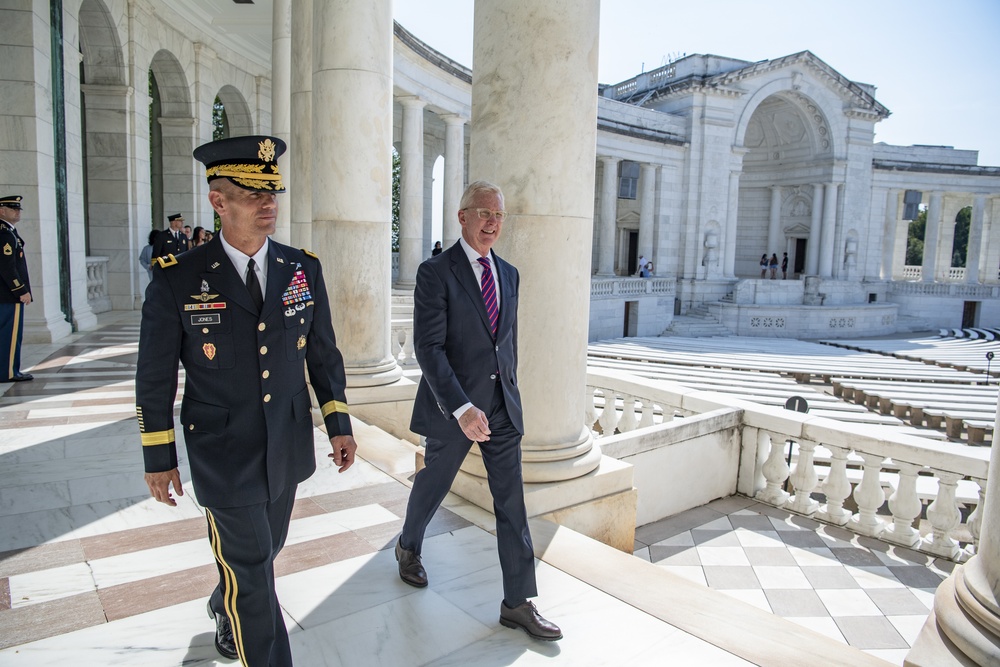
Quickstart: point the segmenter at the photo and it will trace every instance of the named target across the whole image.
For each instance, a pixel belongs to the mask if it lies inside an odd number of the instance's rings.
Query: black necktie
[[[260,312],[263,304],[263,297],[261,287],[255,271],[255,263],[253,259],[249,259],[245,281],[247,288],[258,312]]]

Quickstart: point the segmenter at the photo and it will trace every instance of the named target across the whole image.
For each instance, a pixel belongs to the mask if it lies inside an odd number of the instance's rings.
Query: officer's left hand
[[[330,440],[333,452],[327,456],[332,458],[334,462],[339,468],[339,472],[344,472],[354,463],[357,445],[352,435],[350,435],[332,436]]]

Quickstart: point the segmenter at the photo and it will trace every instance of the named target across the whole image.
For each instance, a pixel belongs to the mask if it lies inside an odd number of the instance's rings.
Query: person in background
[[[199,226],[194,229],[191,242],[193,248],[207,243],[207,236],[206,231],[203,227]]]
[[[769,263],[766,253],[763,253],[760,262],[760,267],[761,271],[760,278],[766,278]]]
[[[152,280],[152,273],[153,245],[157,236],[160,234],[159,230],[151,230],[148,236],[147,245],[141,249],[138,260],[139,264],[147,273],[149,280]]]
[[[772,280],[776,279],[776,274],[779,262],[776,254],[772,254],[769,262],[770,276]]]
[[[436,256],[442,252],[442,246],[440,241],[436,241],[432,250],[432,256]]]
[[[153,250],[153,258],[164,257],[172,255],[176,256],[188,249],[187,237],[184,235],[182,227],[184,222],[182,214],[178,213],[168,216],[169,228],[159,232],[155,240]]]
[[[787,272],[789,260],[788,259],[788,254],[786,251],[783,255],[783,258],[781,262],[781,266],[782,276],[783,280],[787,279]]]
[[[33,302],[24,249],[24,243],[14,227],[21,219],[22,198],[19,194],[0,197],[0,278],[3,288],[0,292],[0,373],[0,382],[12,382],[29,381],[34,379],[31,374],[20,372],[20,355],[24,323],[24,307]]]

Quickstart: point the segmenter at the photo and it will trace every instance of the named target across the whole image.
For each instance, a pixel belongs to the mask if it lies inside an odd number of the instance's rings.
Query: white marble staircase
[[[720,336],[732,336],[732,332],[724,326],[714,317],[706,306],[701,305],[691,308],[686,315],[675,315],[670,325],[660,336],[703,337]]]

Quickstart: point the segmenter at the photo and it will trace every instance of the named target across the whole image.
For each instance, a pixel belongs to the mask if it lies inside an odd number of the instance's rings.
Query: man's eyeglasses
[[[468,208],[464,210],[472,210],[476,212],[480,220],[487,221],[492,217],[496,217],[497,222],[503,223],[507,216],[507,211],[495,211],[485,208]]]

